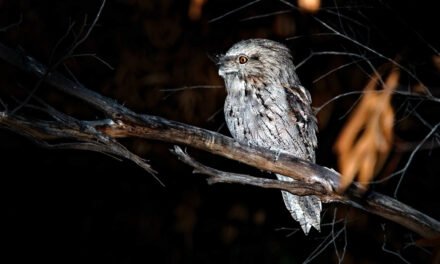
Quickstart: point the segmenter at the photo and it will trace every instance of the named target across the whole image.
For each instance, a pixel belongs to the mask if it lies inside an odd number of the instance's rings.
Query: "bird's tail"
[[[311,227],[313,226],[316,230],[320,231],[320,213],[322,209],[322,205],[320,199],[316,196],[298,196],[282,190],[282,194],[286,207],[291,214],[294,219],[300,223],[302,229],[306,235],[309,233]],[[295,181],[291,178],[276,174],[278,179],[284,181]]]

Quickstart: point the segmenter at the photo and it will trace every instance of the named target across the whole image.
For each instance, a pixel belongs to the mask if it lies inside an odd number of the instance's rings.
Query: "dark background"
[[[172,146],[164,143],[134,139],[121,140],[129,149],[149,160],[167,187],[162,187],[152,176],[130,162],[95,153],[70,150],[44,150],[18,134],[2,129],[0,133],[1,164],[2,222],[1,233],[5,263],[22,263],[26,261],[116,263],[301,263],[331,234],[334,205],[325,205],[322,231],[304,236],[285,209],[279,191],[258,189],[246,186],[224,185],[207,186],[203,176],[191,174],[191,169],[178,161],[169,151]],[[354,40],[402,64],[426,84],[434,95],[438,95],[439,69],[435,67],[434,56],[439,47],[438,9],[427,1],[323,1],[321,10],[315,14],[298,11],[279,1],[261,1],[237,11],[251,1],[207,1],[199,18],[189,18],[189,1],[160,1],[108,0],[98,23],[87,40],[75,50],[75,54],[93,53],[113,66],[113,71],[91,56],[71,58],[64,62],[76,79],[91,89],[110,97],[138,112],[156,115],[228,134],[221,111],[225,95],[223,84],[210,57],[226,51],[233,43],[245,38],[260,37],[282,41],[292,49],[296,65],[315,52],[335,51],[359,54],[377,68],[389,61],[355,44]],[[0,40],[8,46],[19,49],[48,65],[53,64],[63,56],[87,17],[86,27],[91,24],[101,1],[40,1],[0,0],[0,29],[22,19],[20,24],[0,32]],[[345,263],[400,263],[399,257],[385,251],[390,250],[415,263],[429,262],[432,258],[431,248],[420,249],[412,243],[420,237],[397,225],[353,209],[339,207],[335,217],[341,221],[333,227],[335,233],[343,228],[346,219],[346,232],[336,239],[335,245],[341,253],[347,237]],[[316,55],[307,60],[298,70],[301,81],[310,89],[316,108],[340,93],[362,90],[372,71],[364,60],[348,56]],[[438,192],[439,180],[439,155],[435,133],[430,147],[424,147],[414,158],[405,176],[398,197],[402,201],[437,219],[440,215]],[[439,108],[437,104],[395,95],[396,119],[395,123],[396,143],[385,171],[389,173],[401,169],[408,160],[410,153],[429,131],[413,116],[416,111],[434,126],[439,120]],[[336,167],[336,158],[332,146],[358,95],[344,97],[324,108],[318,116],[320,124],[318,163],[330,167]],[[0,97],[11,106],[24,99],[37,81],[2,61],[0,65]],[[58,109],[82,119],[94,119],[100,116],[80,102],[43,85],[36,94]],[[191,154],[214,167],[229,171],[261,173],[239,164],[188,148]],[[334,246],[330,244],[314,261],[318,263],[337,263]],[[373,185],[372,189],[391,194],[398,182],[396,178],[380,185]],[[333,35],[317,21],[315,17],[337,29],[351,40]],[[409,89],[417,82],[403,73],[400,89]],[[54,50],[72,21],[76,21],[71,34]],[[351,64],[315,82],[317,78],[347,63]],[[175,91],[169,90],[199,85],[216,86]],[[61,65],[56,69],[71,77],[65,67]],[[21,113],[32,115],[32,111],[24,108]],[[209,21],[224,15],[220,20]]]

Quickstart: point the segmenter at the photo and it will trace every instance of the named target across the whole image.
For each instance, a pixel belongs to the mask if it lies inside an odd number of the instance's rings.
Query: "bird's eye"
[[[242,55],[240,56],[239,56],[238,60],[240,64],[245,64],[248,60],[248,58],[246,56]]]

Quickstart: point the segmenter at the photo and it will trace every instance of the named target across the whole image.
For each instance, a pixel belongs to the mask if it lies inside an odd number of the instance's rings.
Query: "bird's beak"
[[[218,54],[216,58],[217,60],[216,64],[219,70],[218,69],[218,74],[222,77],[226,76],[225,75],[225,56],[222,54]]]
[[[218,74],[222,77],[224,78],[226,75],[231,74],[237,73],[237,69],[235,69],[233,62],[231,57],[226,56],[222,55],[223,56],[219,56],[218,59],[217,65],[219,70],[218,69]]]

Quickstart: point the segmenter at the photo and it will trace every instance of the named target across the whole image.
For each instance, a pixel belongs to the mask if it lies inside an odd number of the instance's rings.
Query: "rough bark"
[[[299,181],[292,183],[220,171],[206,166],[196,161],[177,147],[173,151],[183,162],[195,168],[195,172],[206,174],[210,183],[234,183],[285,190],[297,195],[317,195],[325,202],[339,202],[362,209],[402,225],[424,237],[432,237],[440,235],[440,222],[388,196],[373,192],[363,198],[361,203],[338,193],[339,174],[335,171],[294,157],[284,153],[277,153],[267,149],[240,145],[231,138],[211,131],[155,116],[138,114],[112,100],[86,88],[56,72],[49,72],[48,68],[23,53],[0,44],[0,58],[20,69],[39,78],[61,91],[79,99],[100,111],[105,116],[101,120],[87,121],[68,116],[41,102],[38,108],[50,117],[46,120],[11,114],[6,109],[0,113],[0,126],[24,135],[45,147],[81,149],[105,153],[125,158],[134,162],[153,175],[156,173],[145,160],[126,149],[117,139],[124,137],[135,137],[185,145],[244,163],[260,169],[288,176]]]

